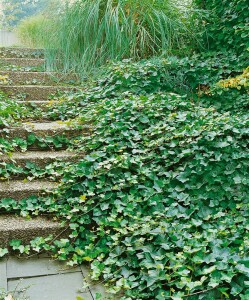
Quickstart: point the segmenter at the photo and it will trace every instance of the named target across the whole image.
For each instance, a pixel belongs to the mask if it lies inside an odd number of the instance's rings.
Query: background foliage
[[[51,0],[30,0],[26,1],[14,0],[2,0],[3,12],[4,21],[3,19],[3,25],[5,28],[12,29],[23,19],[32,15],[39,13],[45,9],[50,1]]]

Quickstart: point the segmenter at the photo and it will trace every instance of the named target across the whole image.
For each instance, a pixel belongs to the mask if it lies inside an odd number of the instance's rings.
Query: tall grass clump
[[[16,31],[23,45],[30,47],[44,47],[46,43],[45,40],[50,30],[49,31],[50,23],[51,21],[47,18],[44,15],[40,14],[23,19],[19,24],[16,29]]]
[[[77,0],[72,3],[68,3],[60,14],[59,14],[54,22],[54,32],[51,37],[47,42],[47,48],[57,50],[55,51],[50,50],[49,61],[54,62],[57,58],[62,63],[65,70],[74,69],[80,73],[84,73],[94,68],[101,66],[110,60],[119,60],[127,58],[131,58],[138,60],[142,58],[147,58],[156,55],[188,52],[196,39],[196,35],[192,30],[194,20],[190,17],[191,13],[188,14],[177,5],[176,1],[169,0]]]

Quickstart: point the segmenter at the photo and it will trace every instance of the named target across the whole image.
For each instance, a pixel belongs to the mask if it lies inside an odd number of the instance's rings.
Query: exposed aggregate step
[[[28,151],[24,153],[19,152],[15,152],[10,156],[6,155],[2,155],[0,158],[0,162],[7,163],[15,162],[16,165],[21,167],[25,167],[27,162],[30,162],[41,168],[43,168],[47,165],[51,163],[56,161],[73,162],[77,161],[81,158],[83,158],[83,153],[81,154],[76,154],[78,153],[63,150],[61,151]]]
[[[68,83],[73,82],[77,80],[77,76],[74,74],[62,74],[51,72],[31,72],[33,71],[28,72],[22,71],[23,72],[15,71],[0,71],[0,76],[7,76],[7,80],[9,81],[8,85],[46,85],[50,86],[53,85],[57,85],[61,83]]]
[[[28,244],[32,240],[37,237],[45,237],[51,235],[58,236],[63,233],[63,228],[60,223],[52,221],[50,216],[50,219],[43,217],[39,217],[32,219],[27,219],[13,215],[8,215],[2,214],[4,215],[0,215],[0,247],[8,247],[11,240],[21,240],[24,244]]]
[[[47,181],[33,181],[13,180],[12,180],[4,182],[0,182],[0,200],[5,198],[9,198],[17,200],[21,200],[27,198],[31,196],[43,196],[56,187],[56,183]]]
[[[19,100],[15,101],[20,104],[24,104],[25,102],[26,106],[35,106],[39,107],[41,106],[45,106],[49,105],[50,101],[46,100],[32,100],[28,101]],[[53,103],[58,103],[58,101],[56,100],[52,100]]]
[[[31,105],[45,107],[49,102],[50,96],[55,94],[59,91],[62,92],[76,90],[76,88],[60,84],[56,81],[62,82],[68,80],[74,80],[74,76],[62,74],[52,74],[44,71],[46,66],[44,58],[44,51],[40,49],[8,48],[0,48],[0,69],[2,68],[0,75],[8,77],[9,83],[0,87],[3,92],[14,97],[21,96],[15,100]],[[51,215],[49,220],[45,217],[40,217],[29,220],[13,215],[0,214],[0,247],[8,247],[9,242],[14,239],[22,240],[24,245],[36,237],[41,236],[45,237],[51,234],[62,237],[65,230],[58,222],[53,222]],[[14,138],[12,137],[26,138],[32,133],[39,137],[62,136],[72,137],[84,134],[89,134],[91,129],[88,125],[82,129],[75,129],[67,123],[55,122],[36,121],[34,122],[27,122],[8,129],[8,132],[4,134],[6,138]],[[50,151],[44,151],[38,150],[23,152],[15,152],[10,155],[4,154],[0,156],[0,167],[8,163],[15,164],[16,166],[25,167],[27,163],[33,163],[40,168],[44,168],[51,163],[58,161],[69,162],[74,162],[83,158],[84,154],[64,150],[56,151],[50,148]],[[20,180],[21,176],[18,175],[19,180],[11,180],[8,182],[0,182],[0,199],[9,198],[20,200],[32,195],[37,196],[43,196],[45,191],[50,191],[57,185],[44,179],[29,182]]]
[[[32,133],[39,137],[52,136],[56,136],[54,135],[61,136],[66,136],[71,137],[76,136],[82,134],[87,134],[87,130],[88,130],[86,126],[81,129],[77,129],[69,125],[65,122],[53,121],[55,122],[32,122],[22,123],[22,124],[15,127],[10,128],[9,132],[8,133],[8,138],[18,137],[22,138],[26,138]]]
[[[59,92],[64,92],[69,91],[76,90],[76,88],[71,86],[62,86],[30,85],[21,85],[17,86],[5,85],[1,85],[1,90],[9,96],[12,97],[19,98],[19,99],[28,101],[31,100],[47,100],[54,95],[55,95]]]
[[[44,67],[45,63],[45,61],[44,59],[36,58],[9,58],[3,57],[5,58],[0,58],[0,67],[3,66],[9,66],[26,67],[37,67],[39,66]]]
[[[23,48],[18,48],[4,47],[0,47],[0,58],[4,57],[13,58],[43,58],[44,56],[44,49]]]

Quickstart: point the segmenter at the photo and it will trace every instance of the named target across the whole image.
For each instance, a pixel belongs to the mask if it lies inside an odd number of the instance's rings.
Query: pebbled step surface
[[[18,48],[4,47],[0,47],[0,59],[1,57],[16,58],[43,58],[44,56],[44,49],[23,48]]]
[[[48,109],[47,105],[49,104],[49,101],[45,100],[38,100],[26,101],[28,102],[17,100],[19,101],[15,101],[20,104],[24,104],[24,103],[28,106],[39,107],[44,109]],[[57,103],[59,101],[54,100],[53,103]]]
[[[40,195],[40,196],[44,195],[51,190],[56,187],[56,183],[51,182],[47,181],[38,181],[26,182],[19,180],[10,180],[12,181],[4,182],[0,182],[0,200],[4,198],[11,198],[17,200],[21,200],[28,197],[36,195]]]
[[[76,90],[76,88],[71,86],[66,86],[53,81],[59,77],[54,78],[54,75],[47,72],[42,72],[46,67],[43,50],[39,49],[32,49],[0,48],[0,64],[1,74],[9,76],[9,83],[5,85],[1,85],[1,90],[7,94],[14,96],[20,95],[20,98],[15,100],[21,101],[27,105],[47,106],[49,97],[59,91],[67,91]],[[17,239],[22,240],[25,245],[31,240],[39,236],[47,236],[51,234],[62,237],[65,230],[60,224],[45,217],[39,217],[29,220],[14,215],[6,214],[0,214],[0,247],[8,246],[10,240]],[[80,154],[63,150],[59,151],[53,151],[50,147],[50,151],[28,151],[24,153],[18,152],[12,153],[11,157],[4,155],[0,155],[0,163],[14,163],[16,166],[25,167],[26,163],[33,163],[42,168],[55,161],[74,162],[84,157],[84,153]],[[44,121],[40,122],[36,121],[14,126],[9,129],[8,138],[15,137],[21,137],[26,138],[31,132],[38,136],[54,136],[58,135],[75,136],[91,130],[89,126],[82,130],[78,130],[71,127],[64,123],[52,122],[49,123]],[[43,195],[45,190],[50,191],[57,185],[44,179],[30,182],[26,182],[19,180],[15,180],[7,182],[0,182],[0,199],[9,198],[13,198],[17,200],[23,199],[31,195]],[[62,74],[58,79],[75,80],[71,76]]]
[[[77,80],[76,75],[67,75],[49,72],[28,72],[22,71],[24,72],[12,71],[0,71],[0,76],[7,76],[9,81],[9,85],[30,85],[28,84],[37,85],[46,85],[51,86],[59,84],[61,82],[69,82],[72,80]]]
[[[36,67],[41,66],[42,68],[45,64],[45,60],[44,59],[36,58],[9,58],[3,57],[5,58],[0,58],[0,66],[10,66],[27,67]]]
[[[73,87],[59,86],[50,86],[30,85],[15,86],[7,85],[1,85],[1,90],[8,95],[13,97],[14,96],[21,99],[28,101],[29,100],[35,100],[37,99],[42,100],[46,100],[51,96],[55,95],[56,94],[60,91],[60,92],[64,92],[72,90],[77,90]]]
[[[48,235],[52,234],[56,236],[63,232],[63,229],[59,223],[51,221],[44,217],[38,217],[34,219],[29,220],[13,215],[0,215],[0,247],[8,247],[10,241],[14,239],[15,240],[22,240],[23,244],[27,244],[36,237],[48,236]]]
[[[32,133],[33,133],[37,136],[41,137],[58,135],[62,136],[62,135],[70,137],[76,136],[82,134],[86,134],[88,133],[90,129],[86,126],[85,126],[81,129],[76,129],[72,127],[71,127],[65,123],[60,123],[55,121],[53,122],[34,122],[24,123],[19,127],[11,128],[8,134],[8,137],[11,138],[16,137],[25,138]]]
[[[9,163],[15,161],[18,166],[25,167],[27,161],[28,162],[34,163],[39,167],[43,168],[48,164],[58,160],[67,162],[69,161],[73,162],[78,160],[83,157],[83,153],[82,155],[77,154],[73,152],[65,151],[27,151],[29,152],[22,153],[16,152],[12,154],[11,159],[9,156],[5,155],[2,156],[1,159],[2,162]]]

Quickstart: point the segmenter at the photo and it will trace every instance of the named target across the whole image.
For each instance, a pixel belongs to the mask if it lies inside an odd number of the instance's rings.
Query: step
[[[59,92],[63,92],[75,90],[76,92],[76,88],[63,86],[41,86],[31,85],[15,86],[1,85],[1,91],[5,93],[9,96],[18,98],[22,100],[26,100],[26,101],[39,99],[40,100],[48,100],[50,96],[52,96],[58,93]]]
[[[7,76],[9,81],[10,86],[11,85],[39,85],[52,85],[56,84],[56,77],[53,76],[52,73],[44,72],[33,72],[5,71],[0,71],[0,76]]]
[[[55,236],[59,236],[65,229],[62,228],[61,224],[57,222],[51,221],[51,216],[50,219],[43,217],[39,217],[32,219],[27,219],[12,215],[8,215],[4,214],[0,216],[0,247],[8,247],[10,240],[22,240],[23,244],[28,244],[32,240],[37,237],[45,237],[51,234]]]
[[[50,108],[48,107],[49,101],[45,100],[34,100],[26,101],[26,102],[22,100],[18,100],[17,102],[16,100],[16,103],[24,105],[23,104],[25,103],[26,106],[36,108],[40,108],[44,110],[48,110]],[[53,99],[53,103],[58,103],[58,101],[54,100]]]
[[[23,105],[25,102],[25,106],[30,108],[31,109],[35,110],[38,109],[43,112],[45,112],[49,110],[51,106],[50,103],[50,101],[44,100],[39,100],[25,101],[19,100],[15,102],[21,105]],[[47,118],[43,115],[42,119],[43,118],[44,120],[48,120],[52,119]],[[53,104],[59,103],[59,101],[53,100]],[[56,119],[55,117],[54,119]]]
[[[44,59],[40,59],[36,58],[35,59],[27,58],[0,58],[0,67],[3,66],[9,66],[26,67],[37,67],[39,66],[44,67],[45,63],[45,61]]]
[[[72,127],[70,127],[67,123],[59,122],[53,121],[55,122],[30,122],[24,123],[20,126],[18,127],[14,127],[9,130],[8,137],[11,138],[15,137],[26,138],[32,133],[36,134],[35,135],[40,137],[60,135],[73,137],[82,134],[87,134],[89,131],[86,126],[81,129],[76,129]]]
[[[41,168],[44,168],[46,165],[51,163],[55,161],[74,162],[80,160],[78,159],[83,158],[83,153],[79,155],[80,154],[63,150],[61,151],[28,151],[24,153],[16,152],[12,153],[11,157],[5,154],[0,157],[0,162],[9,163],[13,163],[14,160],[15,164],[21,167],[25,167],[27,162],[30,162],[35,164]]]
[[[45,100],[35,100],[27,101],[17,100],[16,103],[23,104],[25,103],[26,105],[31,106],[37,107],[44,106],[48,105],[49,101]]]
[[[13,58],[43,58],[44,56],[44,49],[23,48],[2,47],[0,47],[0,57]]]
[[[9,85],[55,85],[61,82],[61,83],[65,82],[72,82],[77,80],[76,75],[65,74],[61,74],[50,72],[32,72],[6,71],[0,71],[0,76],[7,76],[9,81]]]
[[[51,191],[52,189],[56,187],[56,184],[52,182],[46,181],[35,181],[27,182],[19,180],[10,180],[12,181],[4,182],[0,182],[0,200],[6,198],[11,198],[19,201],[20,200],[27,198],[31,196],[40,196],[45,195],[47,191]]]

